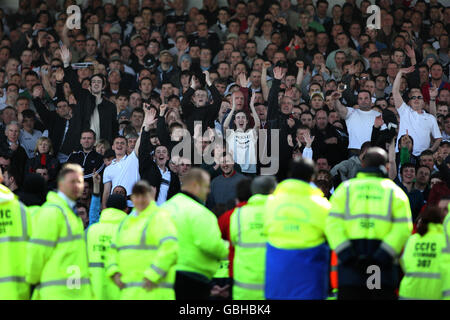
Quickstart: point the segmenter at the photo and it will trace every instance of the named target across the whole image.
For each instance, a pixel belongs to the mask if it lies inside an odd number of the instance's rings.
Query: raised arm
[[[429,113],[436,117],[437,110],[436,105],[436,98],[438,95],[438,88],[434,87],[429,87],[430,102],[429,105]]]
[[[71,55],[70,51],[67,46],[62,45],[60,50],[61,54],[61,56],[64,66],[64,75],[66,80],[69,84],[71,88],[72,91],[77,99],[78,100],[80,96],[83,89],[80,82],[79,83],[78,78],[76,74],[72,68],[70,64],[71,62]]]
[[[254,128],[257,133],[260,126],[260,120],[254,106],[255,94],[253,94],[251,98],[250,104],[250,108],[252,113],[252,115],[254,119]]]
[[[268,99],[269,93],[269,89],[267,81],[267,68],[271,66],[270,62],[264,62],[262,69],[261,76],[261,87],[263,95],[264,101],[267,101]]]
[[[416,67],[412,66],[408,68],[404,68],[400,69],[394,81],[392,90],[395,107],[398,108],[404,103],[403,99],[400,92],[400,87],[401,79],[403,74],[407,74],[414,71],[415,68]]]
[[[268,112],[267,119],[270,120],[277,118],[278,113],[279,109],[278,96],[279,91],[281,82],[281,78],[282,80],[286,72],[281,68],[276,66],[273,70],[274,75],[274,79],[272,83],[272,86],[269,93],[268,102]]]
[[[136,143],[134,151],[135,151],[137,158],[139,155],[144,156],[151,153],[152,149],[151,144],[149,140],[150,136],[149,131],[150,133],[150,127],[158,121],[156,109],[152,108],[150,110],[150,105],[144,102],[144,109],[145,115],[144,119],[141,133]]]
[[[346,119],[348,112],[347,108],[343,105],[342,104],[339,99],[341,98],[341,93],[337,91],[336,91],[332,93],[331,97],[334,102],[335,108],[339,115],[341,119]]]
[[[253,21],[252,25],[251,25],[249,30],[249,34],[248,38],[251,39],[253,39],[255,34],[255,31],[256,27],[259,22],[259,18],[255,18]]]
[[[296,85],[300,91],[301,89],[301,85],[303,81],[304,75],[304,62],[302,61],[298,61],[297,60],[296,65],[298,68],[298,72],[296,80]]]
[[[388,149],[389,169],[389,173],[388,171],[389,177],[392,181],[393,180],[396,178],[397,174],[396,155],[395,149],[396,145],[396,141],[397,137],[394,137],[389,145]]]
[[[223,125],[223,129],[225,133],[228,128],[229,130],[229,125],[236,109],[235,97],[233,95],[232,102],[232,108],[225,120]]]

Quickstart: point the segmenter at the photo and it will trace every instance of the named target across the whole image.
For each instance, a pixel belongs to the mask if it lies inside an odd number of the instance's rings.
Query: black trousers
[[[199,274],[190,272],[176,271],[175,287],[174,285],[176,300],[208,300],[210,296],[211,288],[210,281],[205,277]]]
[[[397,296],[395,293],[395,288],[391,287],[386,287],[379,289],[375,289],[371,290],[365,287],[360,287],[342,286],[344,287],[339,287],[338,292],[338,300],[398,300]]]

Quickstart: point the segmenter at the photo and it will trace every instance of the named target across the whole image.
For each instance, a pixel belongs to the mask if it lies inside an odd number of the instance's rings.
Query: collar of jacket
[[[257,194],[254,195],[249,198],[247,205],[263,205],[266,201],[269,195]]]
[[[138,214],[137,213],[137,217],[142,217],[147,216],[147,217],[157,210],[158,208],[155,201],[153,199],[148,206],[143,211]]]
[[[204,204],[199,198],[192,194],[188,192],[183,190],[184,191],[181,191],[179,192],[191,198],[202,205],[204,205]]]
[[[118,222],[127,217],[127,215],[124,211],[114,208],[105,208],[101,213],[99,222],[106,223],[113,223]]]
[[[297,179],[287,179],[279,183],[277,187],[273,193],[273,195],[281,194],[291,194],[292,196],[296,196],[300,195],[305,196],[305,195],[324,196],[322,191],[319,189],[310,185],[310,184],[304,181]]]
[[[15,199],[15,195],[10,189],[5,186],[1,184],[0,185],[0,203],[7,202],[8,202]]]
[[[386,168],[383,166],[379,166],[381,167],[371,167],[363,168],[357,173],[357,177],[369,177],[371,176],[383,178],[387,178],[388,174]]]

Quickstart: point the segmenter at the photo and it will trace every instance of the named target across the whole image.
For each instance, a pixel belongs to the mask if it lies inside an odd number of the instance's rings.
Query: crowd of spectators
[[[449,51],[450,9],[436,0],[407,0],[347,1],[330,9],[326,0],[248,1],[228,0],[228,6],[219,7],[217,0],[203,0],[203,7],[186,10],[185,0],[155,0],[101,1],[19,0],[18,10],[0,9],[0,162],[6,186],[19,195],[28,187],[25,182],[29,173],[38,173],[46,179],[48,189],[54,188],[58,169],[66,162],[80,163],[87,182],[80,206],[86,226],[92,194],[102,197],[103,208],[110,193],[131,194],[133,184],[142,177],[156,188],[157,203],[161,204],[180,190],[180,178],[193,166],[200,166],[210,172],[212,183],[206,206],[218,215],[234,207],[239,200],[236,192],[239,181],[259,175],[275,163],[277,180],[285,179],[289,161],[296,157],[313,158],[319,171],[314,182],[328,198],[339,183],[354,177],[369,146],[379,146],[389,151],[390,165],[386,174],[408,194],[415,219],[426,202],[436,204],[442,195],[450,194],[450,114]],[[373,4],[380,6],[381,29],[368,25],[367,7]],[[66,10],[71,4],[81,7],[81,29],[72,28]],[[101,188],[93,188],[93,176],[102,175]],[[178,151],[183,143],[189,147]]]

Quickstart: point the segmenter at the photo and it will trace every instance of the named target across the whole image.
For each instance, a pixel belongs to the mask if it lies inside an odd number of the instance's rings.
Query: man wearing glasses
[[[419,88],[411,88],[409,94],[409,106],[403,100],[400,91],[400,84],[402,76],[414,71],[414,66],[410,66],[412,67],[400,69],[395,79],[392,90],[395,106],[396,107],[400,117],[400,123],[398,135],[398,140],[403,135],[407,133],[414,139],[413,153],[414,156],[419,156],[421,152],[427,149],[431,149],[433,152],[438,148],[440,143],[442,140],[442,136],[435,117],[427,113],[423,110],[425,104],[422,92]],[[435,140],[432,146],[431,144],[430,133]]]

